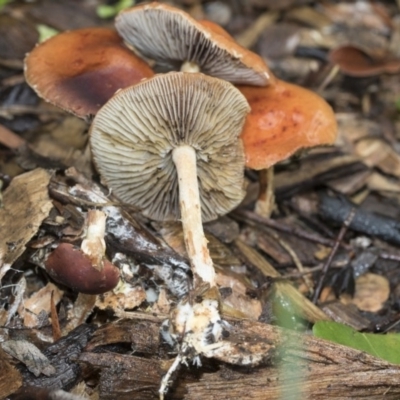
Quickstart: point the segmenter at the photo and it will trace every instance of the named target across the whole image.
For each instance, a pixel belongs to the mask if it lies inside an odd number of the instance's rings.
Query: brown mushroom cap
[[[246,160],[246,167],[257,170],[266,169],[280,161],[287,159],[300,149],[323,145],[334,144],[337,132],[337,126],[335,116],[330,106],[318,95],[301,87],[281,81],[277,81],[274,85],[263,88],[256,88],[248,86],[238,87],[250,104],[251,110],[247,117],[241,137],[244,145]]]
[[[55,281],[81,293],[90,294],[101,294],[113,289],[117,284],[119,280],[119,269],[107,260],[104,260],[104,264],[102,268],[94,267],[90,258],[83,253],[79,248],[75,248],[72,244],[65,243],[61,243],[49,256],[45,264],[46,270]]]
[[[344,45],[332,50],[329,54],[329,61],[335,64],[337,64],[342,72],[350,76],[357,77],[366,77],[378,75],[384,73],[389,73],[394,74],[400,72],[400,59],[377,59],[370,56],[361,49],[351,45]]]
[[[132,85],[143,79],[155,75],[150,67],[125,46],[122,40],[114,30],[103,28],[86,28],[62,33],[51,38],[33,49],[27,56],[25,60],[25,72],[26,80],[39,96],[61,108],[83,118],[96,113],[101,106],[119,89]]]
[[[243,126],[245,116],[249,109],[246,100],[234,86],[227,82],[198,73],[172,72],[164,75],[158,75],[129,88],[119,91],[97,114],[91,126],[91,146],[95,163],[101,175],[107,184],[121,200],[139,207],[145,215],[156,220],[175,220],[180,218],[178,185],[176,169],[172,159],[172,153],[175,148],[185,144],[191,146],[196,150],[197,170],[203,221],[211,220],[229,211],[239,204],[243,197],[244,154],[239,136]]]
[[[201,24],[202,26],[207,28],[212,31],[216,34],[223,36],[227,39],[232,41],[236,41],[235,40],[226,30],[216,23],[213,22],[208,20],[198,20],[197,22]]]
[[[118,31],[125,41],[146,57],[168,65],[179,70],[183,62],[187,61],[198,65],[203,73],[238,84],[265,86],[269,84],[272,77],[271,73],[261,57],[237,44],[227,33],[221,34],[221,29],[210,28],[208,23],[200,23],[183,11],[168,5],[155,2],[149,4],[141,5],[121,12],[116,19],[115,25]]]

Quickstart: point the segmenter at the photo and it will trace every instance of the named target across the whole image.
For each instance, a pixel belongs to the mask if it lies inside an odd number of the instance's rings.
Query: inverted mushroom
[[[122,40],[114,30],[103,28],[85,28],[61,33],[38,45],[28,54],[25,60],[25,76],[27,81],[40,97],[57,106],[82,118],[86,118],[95,113],[117,90],[134,84],[145,78],[152,77],[154,73],[148,65],[125,46]]]
[[[236,88],[227,82],[198,73],[177,72],[157,76],[120,91],[99,110],[91,127],[91,146],[96,166],[105,182],[121,200],[139,207],[144,215],[156,220],[174,220],[181,219],[186,247],[196,281],[201,280],[215,287],[213,264],[208,251],[201,221],[208,221],[228,212],[240,203],[244,195],[243,185],[244,177],[244,157],[240,134],[249,108],[245,99]]]
[[[257,170],[263,175],[275,164],[290,157],[299,150],[312,147],[333,144],[337,134],[337,123],[332,109],[321,97],[307,89],[282,81],[277,80],[274,85],[263,88],[258,88],[247,86],[239,86],[238,88],[248,101],[251,107],[251,111],[247,117],[241,136],[244,145],[246,160],[246,167]],[[259,200],[257,204],[259,214],[265,215],[266,200],[265,188],[261,188]]]
[[[45,263],[46,270],[52,278],[56,281],[81,293],[90,294],[101,294],[111,290],[118,284],[120,275],[119,269],[108,260],[105,255],[106,246],[104,241],[106,222],[106,216],[104,212],[97,210],[89,210],[87,216],[86,236],[83,240],[80,248],[76,247],[69,243],[62,243],[50,254]]]
[[[207,22],[200,23],[183,11],[168,5],[155,2],[149,4],[141,5],[121,12],[116,19],[115,24],[117,30],[127,43],[132,46],[144,56],[169,66],[175,69],[187,72],[200,72],[238,84],[265,86],[271,82],[272,76],[267,66],[261,57],[237,44],[229,34],[215,24]]]

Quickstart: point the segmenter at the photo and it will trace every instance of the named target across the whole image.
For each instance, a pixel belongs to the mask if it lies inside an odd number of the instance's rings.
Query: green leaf
[[[40,43],[59,33],[58,31],[46,25],[42,24],[39,24],[35,26],[39,33],[39,41]]]
[[[396,104],[396,108],[399,113],[400,111],[400,98],[398,98],[395,103]]]
[[[131,7],[135,4],[134,0],[120,0],[114,5],[99,5],[96,10],[98,16],[101,18],[105,19],[114,17],[117,14],[121,11],[126,8]]]
[[[11,1],[12,0],[0,0],[0,9]]]
[[[330,321],[318,321],[313,328],[313,332],[314,336],[324,339],[356,349],[363,351],[374,356],[395,364],[400,364],[400,352],[398,351],[400,347],[400,334],[384,334],[362,333],[358,332],[347,326],[342,324]]]

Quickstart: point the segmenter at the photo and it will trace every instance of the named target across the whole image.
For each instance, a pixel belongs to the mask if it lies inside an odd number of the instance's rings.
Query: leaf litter
[[[335,147],[314,150],[276,166],[276,206],[271,219],[266,221],[252,213],[258,183],[254,172],[247,171],[248,196],[239,209],[218,221],[219,227],[207,231],[211,254],[217,268],[224,321],[224,347],[213,351],[213,359],[202,358],[202,367],[184,366],[175,374],[168,399],[186,399],[251,397],[276,399],[291,386],[280,368],[283,359],[290,367],[308,371],[296,390],[304,398],[358,398],[368,390],[370,398],[399,398],[399,369],[394,360],[374,350],[373,357],[363,353],[374,340],[381,340],[389,355],[395,347],[391,341],[399,330],[398,303],[400,288],[398,237],[400,191],[399,172],[399,117],[400,75],[383,64],[398,60],[399,8],[394,2],[326,2],[322,5],[298,0],[277,3],[260,0],[248,2],[174,2],[198,18],[215,18],[234,36],[263,56],[277,76],[316,91],[333,105],[339,125],[339,136]],[[190,270],[179,229],[148,221],[130,205],[123,204],[100,184],[91,163],[86,124],[38,100],[22,81],[22,59],[36,37],[33,20],[61,31],[86,26],[111,26],[113,21],[97,17],[96,8],[101,2],[24,3],[14,0],[0,10],[0,16],[8,19],[11,27],[0,40],[0,179],[3,188],[0,215],[0,347],[0,397],[17,399],[29,395],[65,396],[63,389],[76,398],[125,399],[157,399],[159,383],[173,362],[174,352],[165,322],[176,303],[190,291]],[[120,268],[122,281],[113,291],[96,296],[78,294],[52,281],[43,268],[46,258],[61,241],[79,246],[84,236],[84,223],[88,209],[102,209],[107,215],[106,241],[108,257]],[[374,75],[358,77],[333,60],[330,53],[351,45],[372,63]],[[336,243],[339,230],[353,207],[357,212],[332,260],[316,305],[311,300],[323,266]],[[354,350],[307,335],[310,325],[332,327],[330,319],[363,331],[359,334],[336,325],[322,337],[359,350]],[[230,363],[246,364],[246,360],[258,368],[234,367]],[[282,44],[280,52],[271,47],[275,40]],[[304,276],[310,277],[314,286],[304,285]],[[30,35],[21,35],[22,29],[33,29]],[[350,70],[366,67],[355,62]],[[305,270],[299,272],[296,257]],[[391,333],[377,336],[374,331]],[[342,339],[334,340],[339,331]]]

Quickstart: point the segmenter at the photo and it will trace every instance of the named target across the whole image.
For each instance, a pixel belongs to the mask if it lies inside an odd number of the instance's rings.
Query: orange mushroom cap
[[[198,20],[198,22],[203,26],[214,32],[214,33],[222,36],[229,40],[234,41],[236,40],[226,31],[226,30],[216,23],[213,22],[209,20],[204,20]]]
[[[237,86],[249,102],[251,110],[247,117],[241,136],[244,146],[246,161],[246,167],[257,170],[266,169],[279,162],[288,158],[300,149],[323,145],[334,144],[337,132],[337,125],[333,111],[329,105],[318,95],[304,88],[278,80],[274,85],[259,88],[248,86]]]
[[[269,85],[273,79],[272,75],[267,65],[260,56],[241,46],[224,30],[211,22],[197,21],[184,11],[169,5],[153,2],[154,3],[140,5],[120,12],[115,21],[116,28],[125,41],[146,57],[179,69],[183,62],[189,61],[199,66],[200,72],[238,84],[261,86]]]
[[[51,38],[33,49],[27,56],[25,60],[25,75],[27,81],[40,97],[61,108],[83,118],[96,113],[101,106],[107,102],[117,90],[134,84],[145,78],[155,75],[148,65],[125,46],[122,40],[114,30],[103,28],[85,28],[62,33]]]

